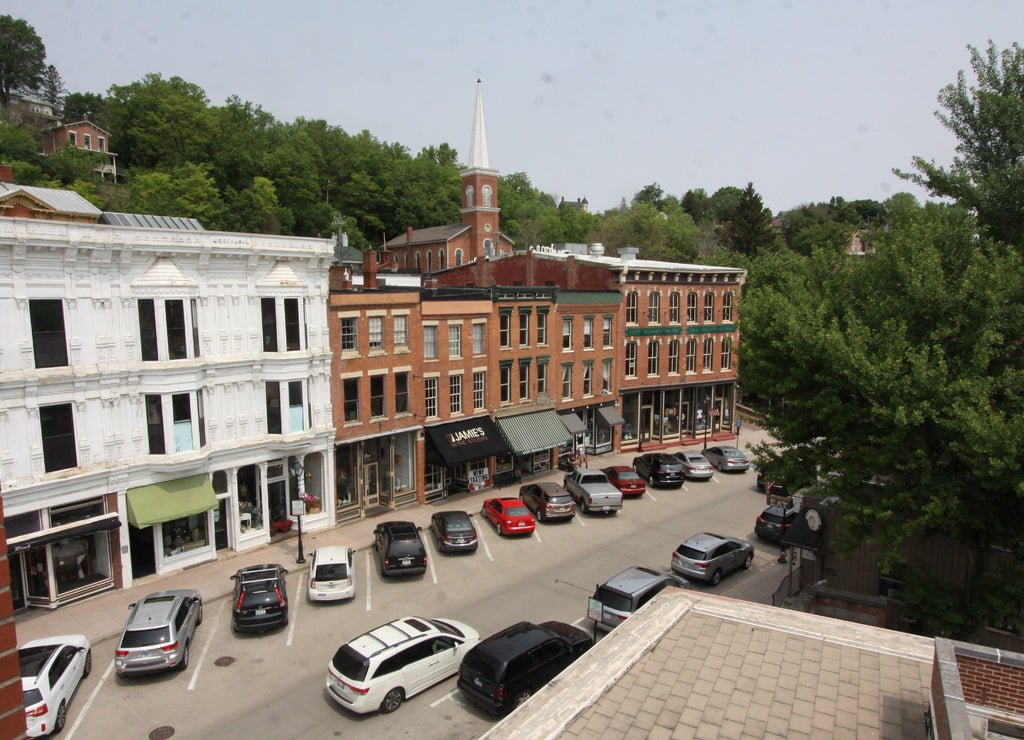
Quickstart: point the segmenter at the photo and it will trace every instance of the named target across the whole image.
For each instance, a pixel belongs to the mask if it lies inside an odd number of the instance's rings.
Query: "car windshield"
[[[120,643],[122,648],[133,648],[153,646],[164,644],[170,642],[170,629],[168,625],[164,627],[136,630],[129,630],[125,632]]]
[[[329,563],[317,565],[314,577],[317,580],[338,580],[348,578],[348,571],[347,564],[343,563]]]
[[[509,506],[504,509],[504,513],[506,516],[513,517],[524,516],[528,515],[528,511],[526,507],[521,505],[512,505],[514,506]]]
[[[598,590],[597,595],[597,599],[604,605],[612,609],[619,611],[631,611],[631,598],[625,594],[602,585]]]
[[[26,677],[35,677],[39,674],[52,653],[59,647],[55,645],[44,645],[19,650],[19,659],[21,676]]]
[[[364,680],[368,669],[368,661],[366,657],[360,654],[347,645],[343,645],[335,654],[332,660],[332,664],[337,671],[342,675],[354,681],[360,681]]]

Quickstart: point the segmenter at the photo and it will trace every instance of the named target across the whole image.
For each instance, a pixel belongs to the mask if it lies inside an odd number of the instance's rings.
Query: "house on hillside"
[[[117,173],[116,166],[116,154],[109,150],[110,134],[90,121],[84,120],[75,123],[65,124],[48,129],[42,133],[41,151],[45,155],[51,155],[63,147],[70,147],[77,150],[97,153],[100,162],[95,169],[101,176],[115,178]]]

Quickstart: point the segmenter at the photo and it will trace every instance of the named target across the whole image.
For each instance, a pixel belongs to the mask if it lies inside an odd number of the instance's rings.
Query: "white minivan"
[[[346,546],[325,546],[315,550],[310,559],[310,567],[307,594],[310,601],[319,601],[336,600],[353,598],[355,594],[355,586],[353,569],[354,549]]]

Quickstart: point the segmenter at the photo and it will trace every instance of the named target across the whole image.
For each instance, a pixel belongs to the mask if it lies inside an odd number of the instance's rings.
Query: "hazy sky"
[[[322,119],[353,134],[364,129],[381,140],[403,144],[412,152],[444,142],[456,147],[463,163],[468,152],[477,74],[482,77],[490,163],[503,174],[525,171],[536,188],[568,200],[587,197],[594,212],[612,208],[652,182],[678,197],[691,188],[743,187],[751,181],[773,211],[840,196],[881,200],[898,191],[923,192],[891,174],[892,167],[907,169],[915,154],[948,165],[956,142],[935,117],[938,91],[970,66],[966,45],[1007,47],[1024,35],[1024,3],[1019,0],[714,0],[691,2],[550,0],[546,2],[290,0],[5,0],[0,12],[24,19],[36,29],[69,91],[102,93],[155,72],[199,85],[215,106],[233,95],[260,106],[278,120]]]

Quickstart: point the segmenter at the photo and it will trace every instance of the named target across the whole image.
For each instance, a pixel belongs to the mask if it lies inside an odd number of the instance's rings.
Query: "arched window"
[[[440,248],[438,254],[438,262],[439,270],[444,270],[446,267],[446,252],[444,248]]]
[[[485,207],[490,207],[492,204],[492,189],[489,185],[485,185],[482,189],[482,205]]]
[[[474,206],[474,188],[471,186],[467,186],[465,190],[466,207],[470,208]]]
[[[417,271],[417,272],[421,271],[421,256],[418,252],[415,255],[415,267]]]
[[[427,255],[427,273],[433,273],[433,254],[428,251],[426,257]]]
[[[491,239],[485,239],[483,244],[485,257],[489,258],[493,256],[493,244]]]
[[[459,248],[455,250],[455,266],[461,266],[463,263],[463,249]]]

